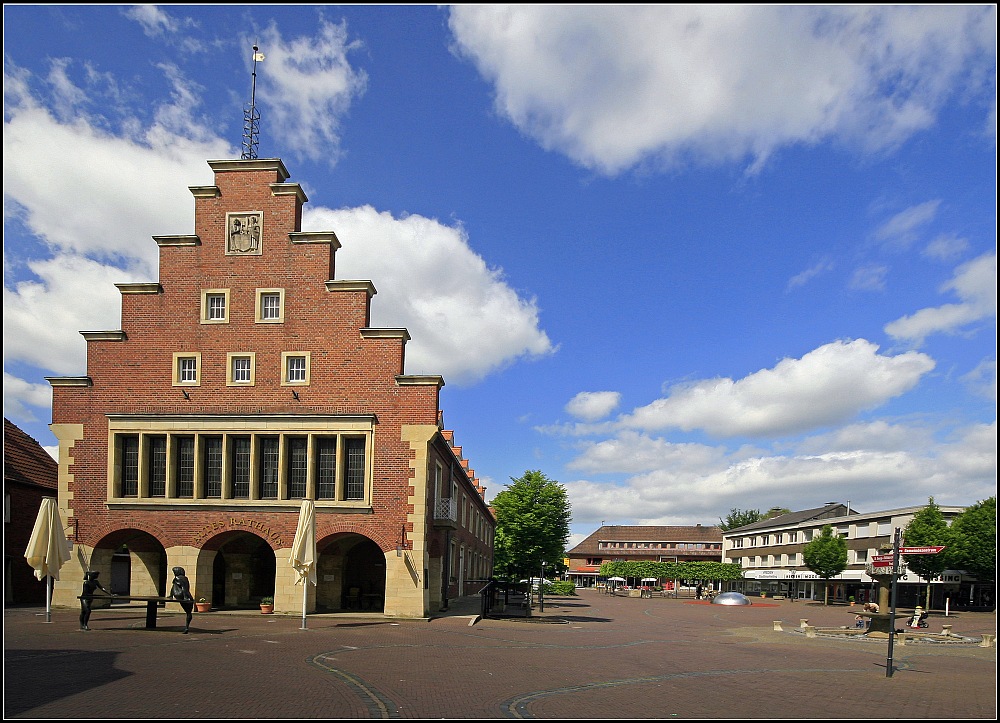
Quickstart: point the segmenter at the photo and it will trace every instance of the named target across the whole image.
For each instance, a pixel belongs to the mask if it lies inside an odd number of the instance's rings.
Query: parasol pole
[[[51,623],[51,602],[53,578],[50,576],[46,576],[46,616],[45,623]]]
[[[308,574],[302,576],[303,595],[302,604],[302,624],[301,629],[307,629],[307,596]]]

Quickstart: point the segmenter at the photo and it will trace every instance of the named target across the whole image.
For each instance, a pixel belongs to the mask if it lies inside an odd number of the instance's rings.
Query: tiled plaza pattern
[[[806,636],[799,628],[802,619],[819,628],[854,624],[852,608],[791,601],[760,601],[749,607],[707,605],[688,600],[623,598],[584,589],[577,597],[546,598],[545,611],[531,620],[475,620],[476,600],[458,600],[447,614],[429,620],[391,620],[378,616],[310,616],[303,631],[300,617],[218,613],[196,614],[190,635],[180,634],[183,618],[169,610],[161,615],[158,630],[145,630],[143,609],[95,611],[89,633],[79,631],[76,610],[55,609],[48,624],[40,608],[5,609],[5,718],[103,719],[357,719],[400,718],[487,719],[520,718],[559,719],[651,718],[660,719],[996,719],[996,647],[980,647],[980,636],[996,634],[995,613],[932,614],[931,633],[948,623],[963,642],[894,644],[895,674],[886,677],[887,641]]]

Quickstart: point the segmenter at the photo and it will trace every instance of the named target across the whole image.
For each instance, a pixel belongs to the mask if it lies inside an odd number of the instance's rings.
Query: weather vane
[[[253,63],[251,97],[250,102],[244,108],[244,121],[242,145],[243,149],[241,158],[245,160],[256,159],[259,142],[259,122],[260,116],[255,104],[256,66],[259,61],[263,61],[265,57],[259,50],[257,45],[253,45]]]

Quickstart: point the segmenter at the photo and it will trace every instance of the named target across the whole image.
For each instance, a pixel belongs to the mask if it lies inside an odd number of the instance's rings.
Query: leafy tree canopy
[[[496,515],[497,525],[494,543],[494,568],[498,576],[506,576],[513,579],[535,576],[540,572],[543,560],[550,570],[562,564],[569,533],[571,507],[564,487],[538,470],[528,470],[519,478],[511,478],[512,483],[495,496],[491,504]]]
[[[934,498],[930,496],[928,505],[914,515],[913,519],[908,523],[902,534],[904,545],[913,547],[943,545],[946,549],[943,554],[923,555],[903,555],[906,565],[914,572],[928,581],[938,576],[948,567],[950,555],[947,554],[952,541],[951,531],[938,505],[934,502]]]
[[[720,518],[720,522],[719,526],[724,532],[757,522],[765,518],[764,513],[757,509],[747,510],[741,510],[736,508],[732,508],[725,518]]]
[[[847,566],[847,548],[846,541],[838,535],[833,534],[832,526],[826,524],[822,529],[820,536],[816,537],[803,548],[803,561],[810,570],[826,581],[842,572]]]
[[[954,519],[951,525],[951,548],[944,551],[950,568],[963,570],[973,575],[981,582],[994,581],[996,577],[996,497],[994,496],[969,507]]]

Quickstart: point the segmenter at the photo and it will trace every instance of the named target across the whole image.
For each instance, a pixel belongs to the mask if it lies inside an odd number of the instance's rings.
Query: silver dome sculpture
[[[712,601],[712,604],[717,605],[744,606],[752,605],[750,599],[741,593],[737,592],[726,592],[716,595]]]

